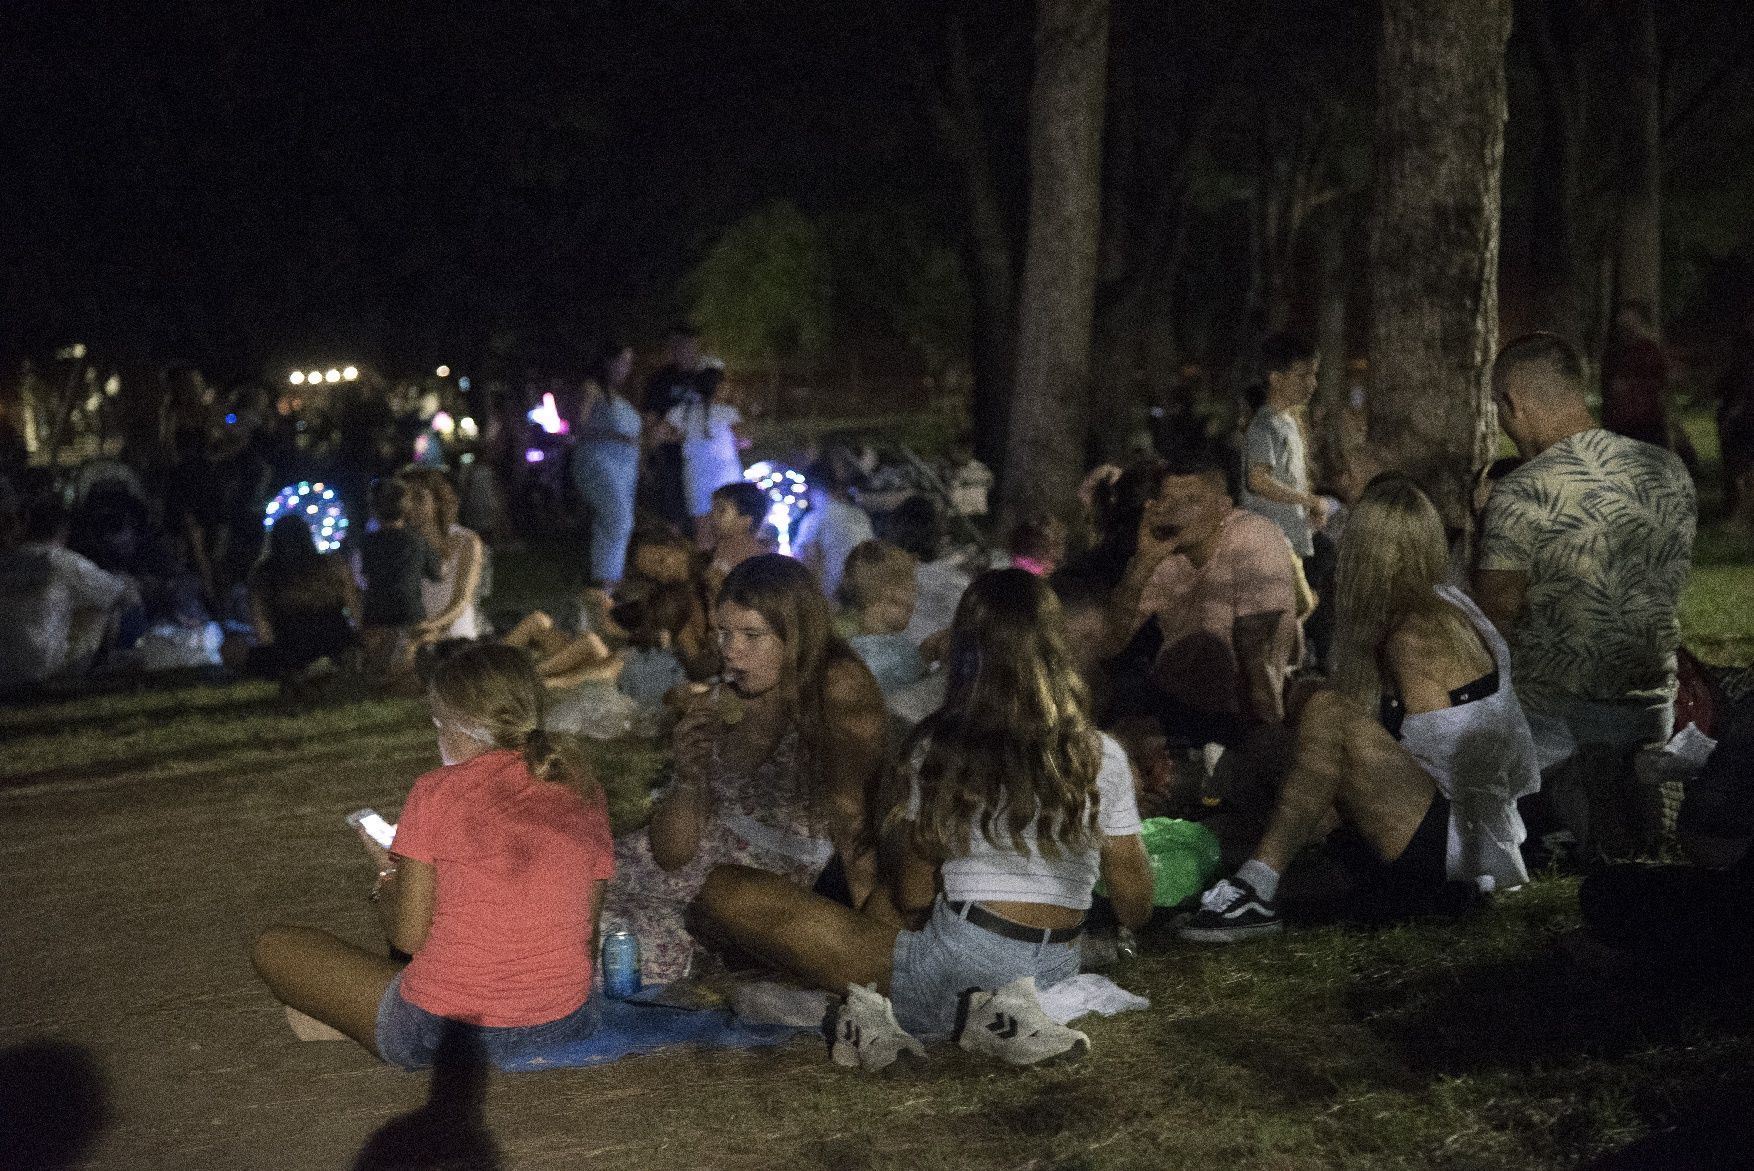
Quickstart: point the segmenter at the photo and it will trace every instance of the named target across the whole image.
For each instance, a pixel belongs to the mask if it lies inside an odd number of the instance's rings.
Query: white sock
[[[1275,897],[1280,875],[1261,861],[1251,859],[1243,864],[1237,871],[1235,877],[1248,883],[1264,901],[1271,902]]]

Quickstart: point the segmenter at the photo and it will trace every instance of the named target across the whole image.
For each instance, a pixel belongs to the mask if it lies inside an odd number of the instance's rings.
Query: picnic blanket
[[[598,1066],[630,1055],[651,1053],[678,1047],[724,1048],[749,1048],[775,1046],[814,1030],[775,1024],[751,1024],[738,1021],[727,1008],[691,1009],[627,1000],[615,1000],[605,996],[600,1003],[600,1025],[589,1037],[556,1045],[551,1049],[503,1066],[508,1072]]]

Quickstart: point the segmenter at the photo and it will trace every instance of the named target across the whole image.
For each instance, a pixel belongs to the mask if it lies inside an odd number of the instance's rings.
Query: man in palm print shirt
[[[1515,687],[1540,742],[1598,746],[1624,754],[1669,737],[1675,692],[1679,596],[1689,573],[1696,522],[1696,491],[1681,461],[1672,452],[1598,428],[1585,403],[1583,364],[1568,343],[1550,334],[1533,334],[1510,343],[1496,359],[1491,380],[1500,424],[1528,461],[1497,484],[1486,507],[1475,596],[1512,644]]]

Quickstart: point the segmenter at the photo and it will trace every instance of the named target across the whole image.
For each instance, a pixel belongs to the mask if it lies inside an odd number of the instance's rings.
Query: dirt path
[[[339,818],[360,803],[399,808],[409,779],[436,762],[425,746],[362,759],[315,746],[277,774],[241,780],[212,770],[129,773],[89,782],[59,781],[0,792],[0,942],[0,1049],[48,1039],[81,1047],[100,1067],[112,1116],[80,1166],[123,1169],[217,1167],[349,1167],[374,1132],[425,1101],[428,1080],[383,1068],[351,1043],[298,1043],[248,965],[246,945],[259,928],[277,920],[328,926],[363,943],[372,940],[372,922],[363,895],[370,874]],[[801,1045],[779,1055],[685,1054],[629,1061],[610,1069],[494,1078],[486,1090],[485,1117],[507,1167],[700,1166],[712,1162],[680,1138],[693,1128],[664,1124],[676,1084],[740,1080],[759,1061],[813,1082],[831,1072],[818,1054]]]

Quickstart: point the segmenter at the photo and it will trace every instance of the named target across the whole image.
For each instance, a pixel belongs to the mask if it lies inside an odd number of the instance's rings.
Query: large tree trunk
[[[915,62],[921,90],[938,142],[959,171],[969,234],[964,257],[972,294],[972,423],[977,455],[990,466],[1001,466],[1007,449],[1016,312],[1012,225],[1001,193],[972,80],[972,67],[960,24],[952,17],[947,28],[948,59],[941,84],[926,63]]]
[[[1625,111],[1619,173],[1621,177],[1619,226],[1616,259],[1615,297],[1620,301],[1641,301],[1649,307],[1654,327],[1661,330],[1661,147],[1660,58],[1655,19],[1655,0],[1625,0],[1624,86]]]
[[[1370,435],[1394,464],[1422,481],[1449,524],[1469,527],[1470,475],[1494,450],[1488,373],[1496,345],[1500,181],[1506,111],[1504,49],[1509,32],[1510,0],[1383,0],[1384,29],[1379,55],[1371,261],[1372,269]]]
[[[1089,366],[1101,200],[1101,150],[1108,30],[1108,0],[1038,0],[1035,75],[1031,93],[1029,227],[1019,302],[1014,393],[1002,496],[1009,515],[1060,509],[1073,499],[1082,474],[1088,412]]]
[[[1349,200],[1331,205],[1320,238],[1321,292],[1317,319],[1318,385],[1311,411],[1315,425],[1315,479],[1326,486],[1334,483],[1345,456],[1342,424],[1347,410],[1348,312],[1353,273],[1349,244],[1356,227],[1356,216],[1350,213]]]
[[[1556,332],[1585,349],[1593,348],[1593,313],[1584,312],[1589,302],[1586,276],[1579,263],[1579,218],[1583,213],[1580,156],[1583,129],[1582,88],[1574,46],[1576,34],[1570,0],[1535,0],[1519,8],[1542,94],[1541,138],[1534,160],[1535,173],[1528,196],[1531,210],[1531,258],[1535,289],[1535,327]]]

